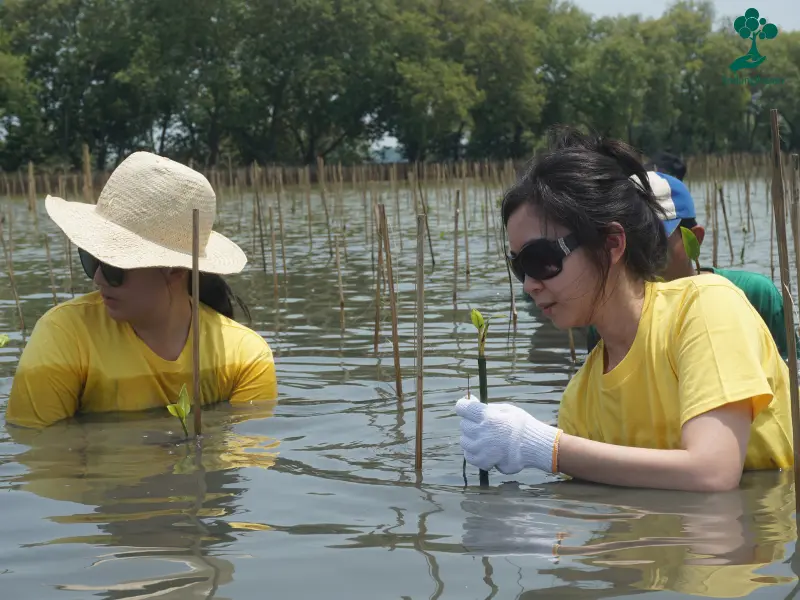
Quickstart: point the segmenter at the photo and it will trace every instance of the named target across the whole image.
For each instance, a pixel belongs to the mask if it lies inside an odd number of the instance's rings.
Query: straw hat
[[[212,230],[216,215],[216,196],[208,180],[195,170],[169,159],[147,152],[135,152],[126,158],[112,173],[102,191],[96,205],[69,201],[48,195],[45,203],[48,214],[73,243],[107,264],[124,269],[152,267],[175,267],[192,268],[192,209],[197,208],[200,214],[199,237],[199,271],[221,274],[239,273],[248,261],[240,247],[224,236]]]

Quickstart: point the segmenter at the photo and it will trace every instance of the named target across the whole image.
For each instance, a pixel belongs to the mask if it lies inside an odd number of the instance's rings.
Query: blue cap
[[[663,223],[668,237],[673,233],[682,219],[692,219],[696,217],[694,202],[688,189],[684,183],[675,177],[660,172],[648,171],[648,178],[656,199],[666,214]]]

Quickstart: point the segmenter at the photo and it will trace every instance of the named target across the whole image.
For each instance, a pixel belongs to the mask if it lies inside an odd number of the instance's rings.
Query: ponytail
[[[234,300],[244,314],[248,322],[252,321],[250,313],[247,307],[238,295],[236,295],[225,281],[220,275],[201,272],[199,275],[199,301],[232,320],[234,317]],[[190,297],[192,293],[192,274],[190,270],[188,280],[188,288]]]

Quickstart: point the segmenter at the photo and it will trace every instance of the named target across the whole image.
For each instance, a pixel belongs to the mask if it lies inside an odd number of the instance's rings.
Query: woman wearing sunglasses
[[[41,428],[81,413],[156,409],[176,400],[183,384],[192,389],[191,311],[192,211],[197,208],[200,214],[200,366],[201,400],[203,405],[226,400],[237,403],[274,399],[278,395],[272,351],[261,335],[233,320],[235,302],[248,317],[247,310],[220,275],[240,272],[247,262],[244,253],[235,243],[211,229],[216,216],[216,197],[208,181],[199,173],[177,162],[146,152],[136,152],[123,161],[111,175],[95,206],[48,196],[45,206],[50,216],[77,248],[83,268],[99,290],[53,307],[38,321],[24,350],[13,381],[6,414],[9,424]]]
[[[743,470],[787,468],[793,464],[788,370],[765,323],[737,286],[714,274],[665,282],[658,279],[667,259],[667,238],[679,221],[660,205],[648,175],[630,148],[619,142],[590,138],[568,130],[505,195],[501,212],[509,237],[511,267],[538,307],[559,329],[594,325],[602,338],[567,386],[561,401],[557,426],[545,424],[518,407],[507,404],[482,405],[473,396],[460,399],[455,410],[461,418],[461,445],[467,461],[480,468],[510,474],[532,466],[542,471],[610,485],[701,491],[729,490],[738,486]]]

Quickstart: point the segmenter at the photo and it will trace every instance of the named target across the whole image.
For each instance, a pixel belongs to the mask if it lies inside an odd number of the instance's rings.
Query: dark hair
[[[234,317],[234,301],[236,302],[249,322],[251,321],[251,316],[247,307],[241,299],[231,289],[227,283],[220,275],[201,272],[199,275],[199,301],[227,317],[233,319]],[[188,290],[191,297],[193,276],[191,271],[189,271],[188,282]]]
[[[668,152],[657,152],[645,166],[648,171],[656,171],[665,173],[683,181],[687,170],[685,163],[677,156]]]
[[[645,169],[632,148],[620,141],[584,134],[572,128],[551,129],[549,149],[534,159],[526,173],[505,193],[502,205],[502,218],[505,227],[514,211],[527,204],[536,207],[546,222],[552,221],[566,228],[574,234],[601,275],[598,297],[604,292],[611,258],[605,246],[606,238],[615,231],[611,224],[616,221],[624,229],[627,240],[624,258],[628,270],[641,279],[652,280],[663,270],[667,261],[667,236],[661,219],[664,215],[653,194]],[[629,178],[637,175],[641,186]]]

